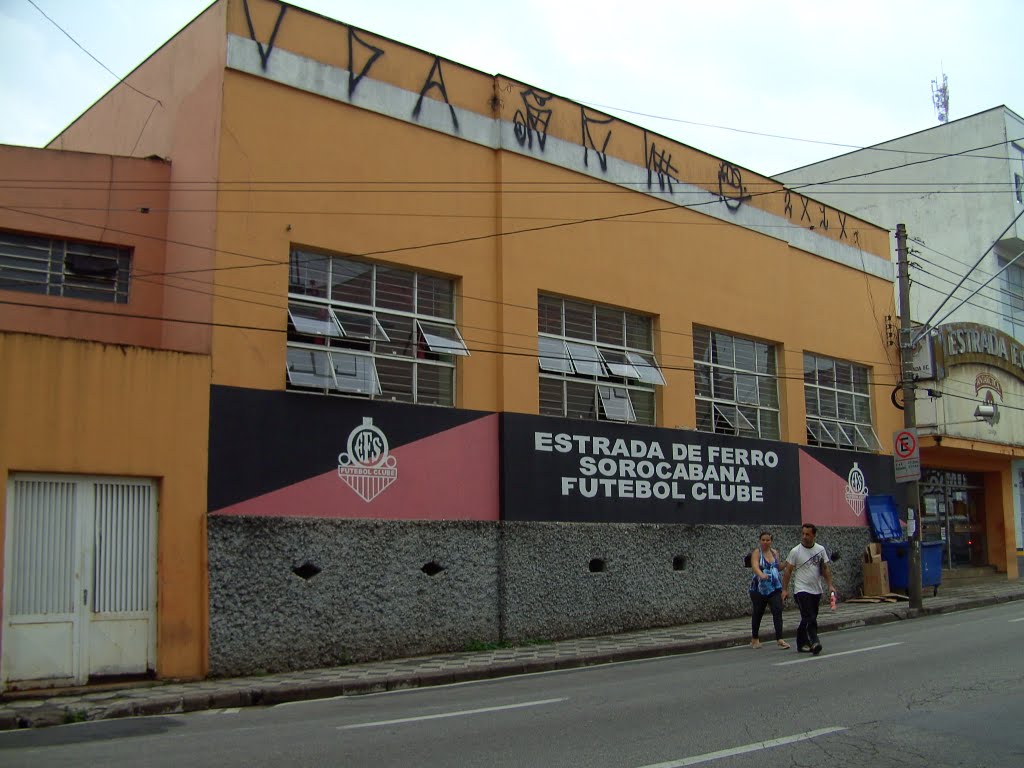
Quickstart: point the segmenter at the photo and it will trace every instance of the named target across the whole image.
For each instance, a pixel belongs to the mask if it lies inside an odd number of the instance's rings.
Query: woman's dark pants
[[[781,594],[781,590],[776,590],[767,597],[754,590],[750,594],[753,608],[752,617],[752,638],[758,639],[760,626],[766,607],[770,606],[774,624],[776,639],[782,639],[783,623],[782,616],[783,606]]]

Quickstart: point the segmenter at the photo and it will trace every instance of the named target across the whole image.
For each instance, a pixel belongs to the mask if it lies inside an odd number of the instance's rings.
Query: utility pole
[[[896,231],[899,301],[900,305],[900,333],[901,379],[903,392],[904,428],[916,429],[916,398],[912,348],[913,332],[910,304],[910,281],[906,226],[900,222]],[[907,482],[908,583],[909,603],[911,609],[923,608],[922,597],[921,547],[922,530],[920,510],[919,480]]]

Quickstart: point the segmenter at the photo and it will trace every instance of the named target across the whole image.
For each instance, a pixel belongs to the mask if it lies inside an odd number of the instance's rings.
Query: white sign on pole
[[[893,444],[895,475],[895,481],[899,483],[917,481],[921,476],[920,457],[917,428],[906,428],[894,433]]]

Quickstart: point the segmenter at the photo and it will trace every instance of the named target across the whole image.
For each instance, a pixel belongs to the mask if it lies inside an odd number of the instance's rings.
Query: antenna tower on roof
[[[931,80],[932,98],[938,120],[941,124],[948,121],[949,113],[949,92],[947,76],[943,73],[941,76],[941,86],[938,79]]]

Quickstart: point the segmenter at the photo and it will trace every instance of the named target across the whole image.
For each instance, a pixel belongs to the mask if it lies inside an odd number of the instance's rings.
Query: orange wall
[[[0,291],[0,329],[153,347],[162,346],[162,321],[164,314],[164,289],[160,282],[143,276],[165,271],[165,249],[167,194],[170,166],[161,160],[143,160],[73,152],[59,152],[21,147],[0,146],[0,165],[11,178],[24,179],[15,187],[0,188],[0,228],[28,234],[132,248],[132,268],[128,304],[116,304],[6,290]]]
[[[1008,572],[1008,578],[1014,579],[1019,577],[1015,545],[1013,503],[1013,483],[1011,467],[1004,465],[999,472],[985,473],[984,478],[985,508],[985,525],[986,561],[996,566],[998,570]]]
[[[157,673],[162,677],[198,677],[205,674],[207,661],[206,641],[207,599],[205,518],[209,395],[209,357],[11,333],[0,333],[0,477],[7,478],[11,472],[70,473],[155,478],[159,484],[158,527],[158,600]],[[4,532],[6,482],[0,484],[0,533]]]
[[[622,218],[619,213],[657,208],[659,202],[639,193],[579,194],[576,174],[509,153],[502,153],[503,180],[508,186],[501,202],[506,230],[518,230],[555,217],[565,220],[618,216],[607,220],[506,237],[502,241],[505,330],[536,336],[536,313],[520,308],[535,306],[538,290],[623,307],[657,316],[658,359],[666,369],[667,386],[663,392],[661,426],[695,425],[692,332],[695,324],[779,343],[779,373],[784,403],[784,438],[804,443],[803,352],[808,351],[854,360],[873,368],[878,385],[873,393],[880,436],[900,418],[887,401],[895,370],[895,350],[884,345],[884,315],[892,311],[892,284],[790,247],[786,243],[682,208]],[[537,412],[537,359],[519,358],[506,360],[507,410]]]
[[[231,71],[226,74],[221,173],[225,178],[304,179],[258,196],[222,191],[219,209],[243,212],[223,215],[218,230],[219,265],[214,354],[215,383],[271,389],[284,389],[287,263],[291,243],[459,277],[459,321],[474,355],[460,362],[460,407],[533,413],[537,412],[536,303],[539,290],[648,313],[657,317],[657,351],[669,379],[660,404],[660,425],[694,427],[692,326],[700,324],[781,344],[779,361],[787,440],[805,442],[801,358],[805,350],[862,362],[875,369],[876,426],[881,438],[899,426],[899,416],[887,400],[897,368],[895,350],[884,345],[884,315],[892,313],[892,284],[801,251],[782,241],[536,160],[476,145],[457,138]],[[611,215],[617,218],[568,226],[550,226]],[[654,208],[669,210],[622,217]]]
[[[225,57],[225,2],[211,6],[49,143],[48,147],[143,157],[156,156],[169,161],[173,168],[172,182],[167,188],[167,207],[171,210],[166,233],[166,264],[162,273],[151,278],[165,286],[164,306],[168,317],[190,319],[191,323],[166,324],[162,329],[164,347],[209,352],[210,338],[208,324],[211,318],[211,272],[216,224],[216,182],[231,180],[217,177],[216,153],[219,130],[221,87]]]
[[[778,344],[784,439],[805,442],[802,352],[809,351],[864,363],[874,370],[876,425],[881,441],[902,423],[887,399],[898,369],[896,350],[885,345],[885,316],[893,314],[893,284],[789,246],[785,241],[515,152],[490,149],[438,130],[395,119],[234,70],[225,72],[220,161],[221,178],[271,183],[275,192],[221,191],[217,246],[219,250],[213,380],[218,384],[283,389],[288,251],[292,244],[402,265],[459,278],[459,323],[474,355],[459,362],[459,407],[537,412],[536,308],[537,292],[548,292],[648,313],[656,318],[656,350],[669,378],[659,400],[659,425],[694,427],[692,328],[696,323]],[[346,25],[267,0],[249,2],[256,37],[269,57],[289,51],[341,69],[349,68],[350,30]],[[813,232],[821,243],[851,245],[874,257],[889,260],[888,234],[882,229],[812,203],[805,222],[801,200],[771,180],[743,171],[745,202]],[[441,59],[449,103],[492,119],[514,120],[525,86]],[[359,30],[355,70],[367,44],[384,51],[365,76],[418,95],[435,65],[435,55]],[[651,133],[645,139],[671,154],[679,178],[715,193],[722,161]],[[618,120],[608,154],[644,168],[645,131]],[[547,136],[580,144],[580,106],[554,97],[544,104],[554,110]],[[228,33],[251,38],[241,0],[228,0]],[[441,100],[440,90],[432,87],[425,97]]]
[[[874,370],[876,425],[881,438],[899,425],[899,415],[887,402],[895,377],[895,350],[884,344],[884,315],[893,313],[892,284],[799,250],[778,239],[514,152],[495,150],[444,133],[223,67],[227,34],[251,37],[242,0],[217,2],[129,77],[131,85],[162,100],[159,106],[120,85],[55,140],[54,145],[99,148],[124,150],[125,131],[109,131],[112,121],[149,114],[130,151],[169,154],[173,163],[168,238],[217,248],[202,252],[170,244],[167,271],[189,270],[167,279],[166,309],[212,325],[209,329],[176,327],[169,334],[207,345],[213,353],[213,381],[218,384],[283,389],[288,250],[292,244],[359,256],[452,276],[458,280],[458,319],[474,355],[459,362],[459,407],[537,412],[536,297],[539,290],[619,306],[656,316],[656,349],[670,381],[658,400],[661,426],[694,426],[692,328],[697,323],[778,344],[785,439],[803,443],[802,353],[806,350],[865,363]],[[365,76],[417,95],[440,62],[450,104],[488,118],[514,121],[526,86],[504,77],[493,77],[371,33],[357,30],[360,42],[384,51]],[[338,68],[348,68],[351,29],[343,24],[269,0],[250,0],[254,33],[265,54],[292,52]],[[771,180],[740,169],[746,206],[763,209],[811,232],[822,243],[858,244],[864,253],[887,260],[890,252],[886,231],[812,203],[813,224],[803,221],[801,200]],[[677,177],[715,193],[723,166],[718,159],[616,119],[607,154],[643,168],[650,145],[670,155]],[[580,145],[580,106],[552,96],[548,137]],[[609,215],[611,220],[511,234],[516,231]],[[441,100],[439,88],[429,88],[424,98]],[[203,183],[217,179],[215,198]]]
[[[496,196],[488,191],[493,184],[494,152],[464,141],[230,71],[225,79],[224,137],[220,153],[223,178],[302,179],[258,195],[222,191],[218,208],[241,212],[222,215],[218,227],[219,262],[214,337],[214,383],[283,390],[289,244],[350,254],[373,254],[370,258],[460,278],[459,319],[474,354],[459,370],[461,381],[474,383],[464,391],[460,406],[493,410],[498,403],[495,355],[486,353],[496,342],[494,238]],[[486,239],[422,248],[418,246],[482,237]],[[534,349],[535,338],[518,344]],[[364,180],[384,183],[367,186]]]
[[[858,244],[867,251],[888,259],[890,251],[886,231],[828,206],[806,201],[798,192],[786,192],[778,182],[615,117],[608,125],[597,122],[611,117],[587,106],[585,110],[594,146],[602,147],[608,155],[643,167],[651,150],[668,158],[675,179],[695,184],[711,192],[748,198],[747,203],[803,226],[812,227],[824,237],[838,242]],[[370,31],[355,29],[358,39],[352,69],[360,73],[370,57],[368,45],[382,52],[366,72],[366,77],[418,94],[432,78],[439,80],[433,69],[438,61],[450,105],[510,122],[530,104],[553,112],[546,126],[547,135],[576,144],[581,143],[581,104],[543,90],[544,83],[526,84],[502,75],[491,75],[443,58],[443,52],[422,51]],[[337,68],[349,69],[350,26],[274,0],[247,0],[256,40],[271,57],[274,49],[285,50]],[[243,38],[251,38],[243,0],[227,0],[227,32]],[[426,98],[442,100],[440,90],[433,86],[426,91]],[[522,95],[531,89],[543,98],[542,105],[533,96]],[[613,134],[606,145],[603,141],[608,130]],[[738,180],[739,189],[730,186],[730,180]]]

